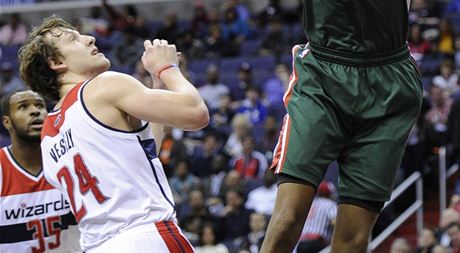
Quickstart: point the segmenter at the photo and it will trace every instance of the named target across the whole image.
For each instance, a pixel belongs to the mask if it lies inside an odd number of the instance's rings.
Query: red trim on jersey
[[[284,118],[281,132],[276,146],[274,150],[273,155],[272,163],[269,168],[272,171],[276,174],[282,172],[286,156],[289,141],[291,122],[287,113]],[[310,53],[310,49],[305,49],[298,55],[301,48],[298,44],[292,48],[292,72],[289,79],[289,86],[283,97],[283,100],[286,108],[287,108],[291,97],[294,86],[297,84],[298,78],[298,74],[295,68],[295,61],[296,57],[300,57],[304,58]]]
[[[0,150],[0,161],[1,167],[0,171],[2,174],[2,187],[0,197],[12,195],[42,191],[54,189],[45,179],[42,175],[39,180],[35,181],[31,179],[18,170],[12,162],[7,156],[5,148]]]
[[[293,56],[292,63],[292,72],[289,79],[289,83],[288,88],[283,97],[283,100],[285,104],[286,109],[287,107],[291,97],[292,91],[298,80],[298,75],[295,68],[295,60],[300,49],[302,49],[297,45],[292,48],[292,58]],[[304,49],[302,58],[306,57],[309,53],[311,49]]]
[[[167,247],[170,252],[185,253],[193,253],[194,251],[190,244],[189,244],[187,240],[181,233],[173,221],[163,221],[161,222],[156,222],[155,225],[159,233],[163,239]]]
[[[61,126],[62,126],[65,120],[65,114],[66,110],[72,106],[78,99],[78,92],[80,88],[84,82],[80,82],[71,89],[64,99],[60,109],[54,112],[50,112],[45,120],[41,133],[41,139],[43,140],[45,136],[53,137],[57,135]]]
[[[275,148],[273,154],[272,164],[270,165],[269,169],[276,174],[280,172],[280,168],[279,164],[285,164],[283,163],[285,162],[280,159],[285,158],[281,156],[285,156],[285,152],[283,152],[283,146],[286,152],[287,147],[284,144],[285,135],[287,134],[289,126],[288,121],[288,117],[287,113],[283,119],[283,121],[282,128],[280,132],[276,147]]]

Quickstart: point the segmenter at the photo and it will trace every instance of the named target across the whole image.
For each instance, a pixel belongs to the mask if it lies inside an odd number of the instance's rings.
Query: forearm
[[[162,72],[160,76],[159,76],[161,80],[167,89],[171,91],[180,93],[186,95],[190,98],[192,103],[201,103],[202,99],[197,90],[181,73],[179,68],[170,68]]]

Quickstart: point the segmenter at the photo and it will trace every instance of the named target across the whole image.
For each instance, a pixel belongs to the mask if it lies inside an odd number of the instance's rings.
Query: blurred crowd
[[[285,112],[283,95],[289,84],[291,49],[293,45],[307,42],[301,24],[300,5],[289,9],[283,8],[279,1],[271,0],[262,11],[253,12],[244,1],[224,0],[219,8],[211,8],[200,0],[194,2],[192,19],[182,20],[175,11],[168,11],[161,20],[150,20],[140,14],[134,5],[115,7],[103,0],[100,6],[91,8],[88,16],[70,20],[81,33],[94,35],[97,47],[112,61],[111,69],[133,75],[146,85],[150,85],[150,77],[140,62],[144,39],[161,38],[175,44],[183,55],[180,67],[188,79],[196,85],[209,108],[211,120],[209,127],[197,132],[186,132],[168,127],[159,154],[174,194],[178,220],[186,235],[199,252],[226,252],[251,253],[258,252],[275,202],[276,181],[272,173],[267,173]],[[449,164],[460,161],[460,0],[413,0],[409,12],[409,48],[421,71],[425,94],[422,112],[410,136],[397,181],[401,181],[415,171],[420,171],[425,179],[437,175],[437,152],[442,145],[449,148]],[[390,252],[460,252],[460,186],[446,212],[441,214],[439,227],[424,229],[416,245],[402,238],[394,241],[394,248],[407,247],[406,251],[395,249]],[[25,86],[18,77],[17,59],[11,57],[11,50],[17,50],[26,38],[30,26],[22,21],[20,13],[0,16],[0,96]],[[311,252],[328,244],[335,218],[335,192],[333,186],[325,182],[318,196],[319,217],[309,216],[297,252]],[[9,139],[5,130],[0,128],[0,146],[9,145]],[[434,191],[436,180],[425,180],[425,190]],[[321,229],[314,219],[324,220]]]

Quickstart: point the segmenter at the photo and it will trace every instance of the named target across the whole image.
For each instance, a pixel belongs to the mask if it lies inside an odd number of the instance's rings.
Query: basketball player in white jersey
[[[43,97],[29,90],[15,92],[8,95],[2,100],[3,123],[10,135],[12,143],[9,147],[3,147],[0,152],[0,253],[26,253],[61,252],[65,253],[82,252],[78,242],[80,237],[75,220],[70,210],[70,204],[64,198],[60,191],[52,187],[44,178],[42,168],[40,146],[40,132],[47,113]]]
[[[47,97],[58,101],[55,110],[49,113],[42,130],[42,155],[47,180],[62,191],[70,202],[81,232],[81,248],[88,253],[194,252],[192,248],[177,226],[172,194],[156,151],[160,143],[156,143],[149,122],[156,128],[164,124],[186,130],[197,130],[207,125],[209,120],[208,111],[197,90],[184,77],[177,66],[178,58],[175,46],[163,40],[144,41],[145,52],[142,57],[144,68],[151,73],[153,78],[161,81],[167,89],[149,89],[131,76],[115,72],[108,72],[110,61],[97,48],[93,37],[79,34],[73,27],[60,18],[50,17],[32,31],[20,52],[20,77],[34,90]]]

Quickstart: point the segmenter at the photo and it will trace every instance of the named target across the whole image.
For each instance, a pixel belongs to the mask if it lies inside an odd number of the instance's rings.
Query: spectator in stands
[[[409,14],[409,21],[410,23],[414,23],[421,22],[421,20],[427,17],[432,16],[428,7],[426,0],[413,0],[410,5]]]
[[[221,24],[222,30],[222,37],[226,42],[229,49],[227,49],[225,56],[238,56],[241,44],[246,38],[250,32],[249,24],[244,20],[240,19],[238,15],[237,9],[233,7],[229,7],[224,12],[224,18]]]
[[[190,173],[190,163],[186,160],[180,160],[175,163],[174,172],[174,176],[169,179],[169,184],[173,193],[175,205],[179,205],[188,200],[189,195],[192,189],[200,188],[200,181],[197,177]]]
[[[206,50],[205,57],[212,58],[220,57],[224,55],[228,55],[227,50],[233,51],[232,45],[228,45],[225,41],[222,36],[222,31],[221,27],[219,23],[210,23],[208,30],[208,33],[204,40]]]
[[[416,250],[415,252],[418,253],[432,253],[433,249],[438,243],[435,230],[428,228],[424,228],[421,232],[418,238]]]
[[[271,173],[265,173],[263,180],[263,185],[249,192],[247,200],[245,203],[245,207],[248,209],[253,209],[255,212],[269,216],[271,216],[274,207],[276,196],[277,187],[276,182],[276,177]]]
[[[426,54],[430,52],[431,47],[432,47],[429,41],[422,37],[422,29],[420,25],[418,24],[413,24],[410,28],[410,30],[408,40],[408,44],[411,54],[413,57],[417,62],[423,59],[423,58]]]
[[[435,139],[435,145],[439,145],[443,144],[447,128],[447,122],[450,109],[452,102],[445,91],[440,87],[436,85],[432,85],[430,88],[431,103],[431,107],[426,114],[426,118],[428,123],[428,127]]]
[[[7,62],[4,62],[0,64],[0,96],[3,96],[11,92],[16,90],[25,89],[25,86],[21,80],[16,76],[11,63]]]
[[[207,133],[203,140],[202,145],[197,145],[194,149],[193,153],[191,157],[191,164],[193,165],[191,170],[194,175],[203,179],[209,177],[212,172],[210,168],[213,157],[217,155],[220,151],[220,145],[219,141],[218,136],[213,133]]]
[[[224,12],[230,8],[235,8],[238,15],[238,18],[244,21],[249,21],[251,15],[249,10],[247,6],[239,0],[227,0],[225,4],[223,6],[223,10]]]
[[[279,0],[270,0],[268,4],[257,14],[257,18],[256,20],[258,27],[264,28],[269,22],[271,18],[275,16],[280,16],[278,17],[284,16],[284,11],[281,5],[281,1]]]
[[[0,45],[17,45],[21,44],[25,41],[27,37],[27,33],[26,26],[22,23],[20,15],[16,13],[11,14],[11,15],[8,23],[0,27]]]
[[[207,223],[216,223],[218,220],[212,217],[206,205],[204,194],[201,190],[196,189],[191,191],[187,202],[184,203],[180,206],[178,206],[178,219],[183,228],[187,238],[191,238],[191,243],[195,246],[199,245],[199,236],[201,233],[202,227]]]
[[[169,11],[171,12],[167,13],[163,20],[163,22],[161,26],[154,36],[156,38],[161,38],[166,40],[170,43],[176,43],[182,34],[182,29],[178,24],[178,20],[177,13],[174,11]]]
[[[242,238],[242,242],[237,242],[238,246],[238,253],[258,253],[261,247],[263,241],[265,237],[265,233],[267,225],[267,217],[261,213],[255,212],[250,215],[250,221],[249,225],[250,227],[250,232],[246,237]]]
[[[267,160],[263,154],[255,150],[255,138],[251,135],[247,135],[242,138],[242,154],[238,156],[234,156],[230,163],[231,163],[231,167],[239,173],[241,177],[250,180],[261,179],[266,170],[268,166]]]
[[[212,157],[209,165],[210,169],[210,177],[202,179],[202,183],[204,191],[208,197],[218,197],[223,182],[227,172],[229,169],[228,162],[228,158],[223,154],[217,154]]]
[[[244,192],[246,188],[246,180],[243,179],[238,172],[234,170],[230,170],[226,175],[219,191],[219,198],[223,200],[224,199],[226,198],[226,193],[230,191],[235,191]],[[215,212],[214,215],[219,216],[223,215],[220,213]]]
[[[194,219],[198,219],[201,227],[205,221],[207,221],[211,219],[208,212],[207,208],[205,204],[205,200],[204,193],[199,189],[193,189],[189,191],[189,195],[186,201],[182,204],[178,210],[178,219],[184,222],[190,222],[187,220]]]
[[[129,4],[124,6],[121,11],[119,11],[110,5],[108,4],[107,0],[102,0],[102,4],[103,8],[107,11],[110,17],[110,23],[112,24],[114,29],[120,31],[124,31],[128,27],[135,27],[136,35],[142,38],[147,38],[149,31],[145,23],[145,21],[138,13],[134,5]]]
[[[217,230],[214,224],[210,223],[206,223],[203,227],[200,236],[200,246],[196,247],[196,253],[229,253],[229,251],[227,247],[218,240],[217,234]]]
[[[270,19],[268,26],[268,31],[261,36],[263,36],[262,41],[259,52],[260,55],[275,55],[280,56],[287,51],[288,40],[283,30],[283,25],[281,21],[281,16],[275,16]]]
[[[391,245],[390,252],[391,253],[412,253],[412,248],[407,239],[401,237],[394,240]]]
[[[440,66],[439,69],[440,75],[435,76],[433,79],[433,84],[439,87],[444,90],[448,94],[446,95],[450,95],[456,91],[460,88],[458,84],[459,80],[459,76],[458,74],[454,72],[454,64],[452,60],[451,59],[447,59],[443,61],[442,61]]]
[[[247,62],[242,62],[238,70],[238,81],[234,83],[228,83],[228,85],[230,89],[230,93],[233,101],[241,101],[245,98],[245,94],[248,87],[253,86],[254,86],[252,74],[252,69],[251,65]]]
[[[122,39],[123,33],[120,31],[115,29],[113,24],[109,22],[106,30],[105,33],[98,34],[94,34],[97,39],[97,42],[98,50],[104,53],[107,57],[111,59],[112,57],[111,52],[112,54],[112,50]]]
[[[197,0],[194,6],[194,10],[193,15],[191,22],[191,30],[194,37],[199,39],[203,39],[208,31],[209,21],[207,10],[205,5],[202,0]]]
[[[178,38],[176,46],[178,50],[179,51],[183,54],[184,54],[193,59],[203,58],[204,52],[205,47],[203,42],[200,40],[194,37],[192,32],[193,31],[190,30],[183,32],[181,36]]]
[[[251,121],[254,126],[262,126],[268,114],[268,109],[264,102],[262,101],[261,97],[261,93],[259,88],[255,86],[249,86],[246,90],[246,96],[237,110],[238,114],[239,113],[245,114]]]
[[[331,182],[324,181],[318,186],[317,195],[314,199],[303,229],[297,249],[297,253],[315,253],[320,251],[331,243],[332,235],[335,224],[337,213],[337,204],[332,199],[335,192],[335,188]]]
[[[265,81],[262,87],[264,95],[266,99],[270,113],[276,115],[277,119],[281,119],[286,113],[286,110],[284,106],[283,98],[284,94],[288,87],[290,73],[287,65],[283,63],[280,63],[275,66],[275,76]]]
[[[81,26],[81,33],[84,34],[94,34],[94,36],[99,37],[99,36],[107,34],[107,31],[109,24],[108,20],[103,17],[101,7],[97,6],[93,6],[90,10],[90,14],[88,17],[84,17],[80,18]]]
[[[450,245],[451,240],[447,232],[448,227],[451,223],[455,223],[460,221],[460,215],[456,210],[451,208],[446,208],[442,213],[439,222],[439,229],[437,232],[437,236],[439,241],[441,245],[446,246],[446,247]]]
[[[233,118],[231,124],[232,128],[232,132],[228,138],[225,144],[224,148],[224,152],[231,157],[236,156],[242,154],[243,150],[242,143],[242,138],[247,135],[252,133],[252,128],[253,126],[250,120],[243,114],[236,114]]]
[[[253,211],[245,208],[244,205],[244,196],[243,191],[239,190],[228,190],[225,195],[225,206],[221,214],[222,230],[224,234],[223,240],[233,245],[235,239],[246,236],[250,231],[249,225],[250,215]]]
[[[219,82],[219,69],[216,65],[212,64],[207,67],[206,74],[206,79],[207,77],[206,83],[202,86],[198,88],[198,90],[203,99],[211,110],[215,109],[219,107],[220,99],[221,96],[228,95],[230,92],[229,88],[224,84]]]
[[[162,163],[165,168],[165,172],[169,179],[171,175],[172,168],[173,168],[176,161],[181,160],[187,160],[188,156],[186,147],[182,139],[182,132],[169,126],[164,126],[164,131],[165,135],[161,144],[161,148],[158,156]]]
[[[141,39],[137,36],[136,32],[135,27],[131,26],[127,26],[124,31],[120,42],[116,44],[112,50],[112,55],[111,59],[112,67],[119,71],[129,74],[133,74],[136,64],[142,55],[143,51],[142,49],[143,43]]]
[[[450,242],[450,246],[452,247],[453,251],[453,253],[459,253],[460,251],[460,224],[458,220],[457,222],[453,222],[448,225],[446,229],[448,236],[449,234]]]
[[[438,52],[445,55],[449,56],[453,56],[455,51],[454,42],[454,30],[452,24],[450,20],[446,18],[441,19],[441,20],[439,24],[439,31],[438,44],[437,42],[438,48]]]
[[[262,131],[261,138],[259,146],[260,147],[260,151],[264,153],[268,160],[272,159],[273,155],[273,151],[277,143],[279,136],[279,122],[276,116],[272,115],[270,115],[266,118]],[[268,163],[270,164],[271,161]]]
[[[230,135],[231,131],[231,126],[230,122],[231,122],[235,113],[232,107],[232,103],[230,95],[221,95],[219,103],[219,107],[215,109],[210,110],[210,127],[220,134],[226,136]]]

